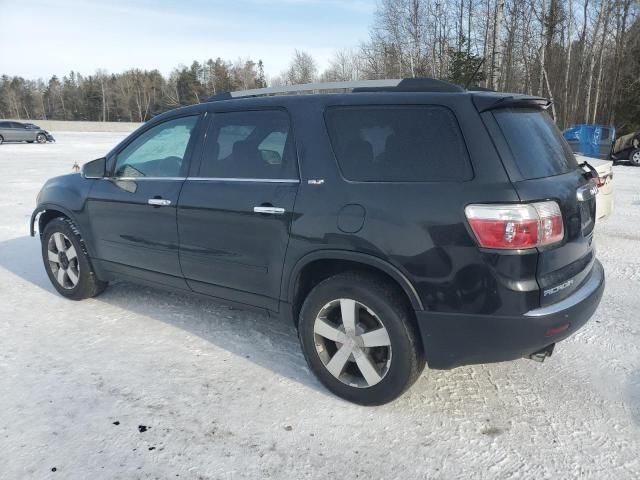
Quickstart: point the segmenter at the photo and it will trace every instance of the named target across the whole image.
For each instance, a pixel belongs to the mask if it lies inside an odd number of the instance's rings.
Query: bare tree
[[[311,55],[306,52],[296,49],[292,60],[286,73],[286,78],[289,84],[298,84],[311,83],[315,78],[317,74],[317,64]]]

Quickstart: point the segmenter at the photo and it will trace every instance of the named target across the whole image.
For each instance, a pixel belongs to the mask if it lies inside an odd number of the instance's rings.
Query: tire
[[[27,143],[31,144],[35,142],[33,141],[27,141]]]
[[[4,142],[4,138],[0,135],[0,145]]]
[[[50,221],[45,227],[41,237],[41,248],[45,269],[50,280],[54,287],[62,296],[74,300],[80,300],[97,296],[106,288],[107,284],[97,278],[92,267],[79,231],[70,219],[63,217],[59,217]]]
[[[37,133],[36,139],[37,143],[41,144],[46,143],[46,135],[41,133],[39,133],[38,135]]]
[[[371,406],[385,404],[399,397],[417,380],[426,365],[413,321],[411,311],[398,288],[381,278],[365,273],[354,271],[339,274],[322,281],[310,293],[304,301],[300,314],[298,332],[304,355],[310,368],[325,387],[338,396],[353,403]],[[354,312],[355,321],[343,323],[343,312]],[[347,335],[347,324],[355,325],[355,332]],[[368,334],[375,331],[375,337]]]
[[[630,163],[635,166],[640,166],[640,149],[635,149],[630,153],[629,158]]]

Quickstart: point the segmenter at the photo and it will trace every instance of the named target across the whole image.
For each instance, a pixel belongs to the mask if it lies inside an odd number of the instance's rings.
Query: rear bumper
[[[606,194],[600,192],[596,198],[596,220],[601,221],[606,219],[610,216],[613,211],[614,205],[614,197],[613,192]]]
[[[512,360],[527,356],[570,336],[585,324],[595,311],[600,302],[604,289],[604,271],[602,265],[596,260],[591,272],[577,291],[560,302],[516,316],[498,316],[457,314],[420,311],[416,314],[429,368],[448,369],[463,365],[498,362]],[[561,327],[569,323],[568,328],[560,333],[548,335],[550,329]]]

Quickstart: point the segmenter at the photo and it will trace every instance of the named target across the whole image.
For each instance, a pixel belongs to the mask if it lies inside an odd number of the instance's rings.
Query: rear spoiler
[[[505,108],[536,108],[545,110],[550,107],[552,102],[547,99],[540,97],[522,96],[518,95],[508,96],[497,98],[493,95],[477,95],[473,97],[473,102],[480,113],[491,110]]]

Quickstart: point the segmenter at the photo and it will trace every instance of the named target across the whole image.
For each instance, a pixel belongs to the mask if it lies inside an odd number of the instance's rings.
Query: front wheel
[[[632,151],[629,157],[629,159],[632,165],[636,166],[640,166],[640,149],[637,149]]]
[[[106,288],[107,283],[99,280],[94,273],[88,256],[85,250],[81,236],[74,224],[67,218],[60,217],[52,220],[47,224],[42,235],[42,254],[46,272],[55,289],[63,296],[75,300],[80,300],[96,296]]]
[[[42,143],[46,143],[46,137],[44,134],[40,133],[41,134],[37,134],[36,139],[37,143],[44,144]]]
[[[349,401],[363,405],[380,405],[396,399],[416,381],[424,367],[425,363],[409,308],[402,300],[401,292],[383,279],[365,273],[347,272],[329,278],[316,286],[305,300],[300,313],[299,336],[305,357],[311,369],[322,383],[335,394]]]

